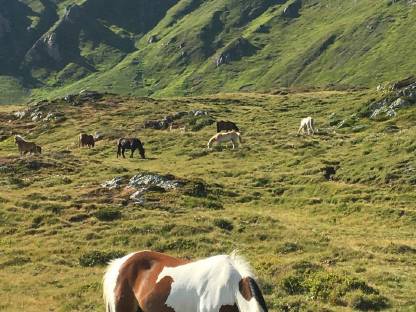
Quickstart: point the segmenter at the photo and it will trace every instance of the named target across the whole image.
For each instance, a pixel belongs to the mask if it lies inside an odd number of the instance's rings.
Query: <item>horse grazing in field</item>
[[[237,126],[234,122],[228,121],[219,121],[216,123],[217,127],[217,133],[218,133],[222,131],[233,131],[240,132],[239,128]]]
[[[86,133],[81,133],[79,136],[79,147],[82,147],[87,146],[90,148],[95,146],[95,140],[93,135],[85,134]]]
[[[130,149],[131,151],[131,155],[130,157],[132,158],[136,149],[138,149],[142,159],[145,159],[145,150],[143,146],[144,144],[137,138],[122,138],[118,140],[118,143],[117,158],[122,155],[124,159],[125,158],[125,154],[124,154],[126,149]]]
[[[316,131],[314,119],[311,117],[306,117],[301,120],[300,126],[298,132],[298,134],[307,132],[307,135],[310,135],[312,132],[312,136]]]
[[[222,132],[218,133],[212,137],[209,141],[207,145],[208,149],[211,149],[213,144],[216,143],[218,144],[222,142],[226,142],[231,141],[234,150],[236,143],[241,146],[242,142],[242,139],[240,133],[235,131],[230,131],[232,132]]]
[[[33,142],[26,141],[22,136],[18,135],[16,135],[15,138],[15,143],[17,146],[21,156],[27,153],[36,154],[41,154],[41,147],[37,145]]]
[[[263,296],[248,263],[235,253],[228,255],[220,255],[195,261],[171,257],[161,253],[149,251],[140,251],[110,262],[103,280],[103,295],[107,312],[244,312],[268,312]]]
[[[171,123],[170,124],[169,129],[171,132],[177,130],[178,130],[184,133],[186,132],[186,125],[173,122]]]

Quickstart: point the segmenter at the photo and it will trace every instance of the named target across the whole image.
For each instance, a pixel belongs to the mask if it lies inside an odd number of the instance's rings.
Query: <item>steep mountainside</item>
[[[1,101],[16,101],[32,90],[34,96],[58,96],[88,88],[140,95],[166,95],[245,90],[270,90],[279,86],[324,86],[328,85],[371,86],[383,81],[402,78],[413,73],[416,66],[414,34],[416,30],[415,1],[403,0],[376,1],[370,0],[353,1],[305,0],[210,0],[122,0],[118,1],[102,0],[0,0],[0,45],[8,48],[0,50],[0,79]]]

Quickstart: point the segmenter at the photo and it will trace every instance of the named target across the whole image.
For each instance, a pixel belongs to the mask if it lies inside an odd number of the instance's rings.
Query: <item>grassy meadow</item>
[[[396,118],[377,121],[359,117],[359,113],[376,94],[363,90],[342,92],[338,91],[291,92],[278,95],[252,94],[220,94],[211,96],[157,99],[108,96],[97,102],[74,106],[58,101],[48,106],[51,111],[62,113],[65,118],[55,122],[34,122],[29,119],[16,120],[10,113],[20,107],[0,106],[0,289],[0,311],[44,312],[105,311],[100,294],[105,261],[132,251],[150,249],[195,259],[238,249],[255,268],[270,311],[350,311],[357,310],[416,311],[416,211],[415,108],[402,109]],[[143,129],[143,120],[160,119],[172,112],[206,109],[214,118],[236,121],[242,131],[243,147],[234,150],[224,145],[209,152],[205,144],[215,132],[215,125],[184,133]],[[102,188],[101,183],[119,176],[127,179],[143,171],[172,174],[176,177],[205,183],[209,193],[199,197],[181,190],[148,192],[143,206],[131,204],[124,189],[110,191]],[[123,136],[138,136],[145,144],[148,159],[116,159],[116,139]],[[19,157],[12,133],[19,133],[42,146],[43,155]],[[80,131],[105,134],[94,149],[78,149],[77,138]],[[296,135],[300,119],[308,115],[315,117],[319,133],[309,137]],[[331,179],[325,179],[324,172],[330,168],[337,172]]]

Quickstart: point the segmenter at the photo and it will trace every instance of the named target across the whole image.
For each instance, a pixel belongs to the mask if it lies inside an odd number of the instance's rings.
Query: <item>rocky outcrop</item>
[[[303,1],[304,0],[297,0],[285,7],[282,13],[282,16],[286,18],[296,18],[300,16],[299,12],[302,7]]]
[[[246,56],[249,56],[255,53],[256,47],[249,42],[246,38],[241,37],[233,41],[226,46],[218,56],[215,61],[217,67],[218,67],[224,64],[227,64],[233,61],[237,61]]]
[[[203,110],[194,110],[187,112],[177,112],[173,114],[165,116],[160,120],[146,120],[144,123],[144,128],[150,129],[161,130],[166,130],[173,123],[179,120],[184,119],[181,123],[188,124],[193,123],[199,119],[206,118],[210,118],[208,112]],[[211,124],[214,122],[213,118]]]
[[[362,114],[364,117],[377,118],[381,116],[389,117],[393,117],[397,115],[397,111],[403,108],[410,106],[416,105],[416,82],[414,78],[411,77],[404,80],[399,81],[388,85],[384,88],[386,95],[380,100],[370,104],[369,106]]]

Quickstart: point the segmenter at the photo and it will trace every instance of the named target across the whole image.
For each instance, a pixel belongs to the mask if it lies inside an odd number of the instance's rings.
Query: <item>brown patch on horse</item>
[[[245,300],[249,301],[254,297],[257,301],[263,310],[264,312],[268,312],[268,310],[263,296],[259,287],[257,283],[254,279],[250,277],[246,277],[246,278],[241,279],[239,283],[239,290]]]
[[[171,312],[176,312],[171,308],[166,305],[166,301],[169,296],[173,279],[167,276],[162,279],[157,283],[157,278],[164,267],[175,267],[189,263],[189,260],[174,258],[160,253],[148,251],[136,253],[127,260],[120,269],[117,281],[116,294],[116,312],[137,312],[133,308],[139,306],[141,310],[146,311]],[[123,304],[127,309],[118,308],[118,304],[122,301],[129,301]],[[131,298],[129,294],[134,294]]]
[[[245,278],[241,279],[239,283],[239,290],[241,294],[245,300],[250,301],[253,296],[250,286],[249,276]]]
[[[220,307],[219,312],[239,312],[239,310],[236,304],[232,305],[227,305],[221,306],[221,309]]]

